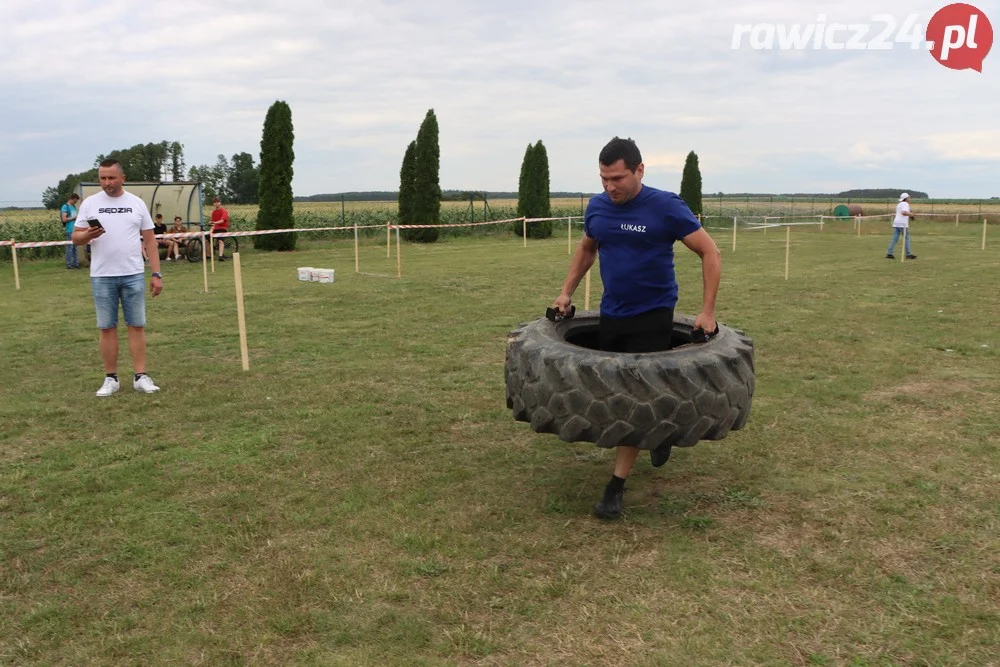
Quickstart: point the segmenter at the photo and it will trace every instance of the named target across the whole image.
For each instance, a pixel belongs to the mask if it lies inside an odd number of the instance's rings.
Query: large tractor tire
[[[515,420],[529,422],[534,432],[555,434],[565,442],[594,442],[598,447],[632,446],[651,451],[665,445],[688,447],[702,440],[719,440],[747,424],[755,385],[753,340],[741,332],[719,324],[718,334],[704,342],[693,342],[693,316],[675,315],[671,350],[649,353],[620,353],[597,350],[599,313],[590,310],[556,322],[544,318],[520,326],[509,333],[505,369],[507,407],[512,409]]]

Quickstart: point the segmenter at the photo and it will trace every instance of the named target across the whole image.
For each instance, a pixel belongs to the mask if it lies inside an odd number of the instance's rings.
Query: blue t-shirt
[[[60,210],[61,213],[67,213],[67,220],[65,224],[65,230],[66,234],[72,234],[78,211],[75,206],[68,204],[63,204]],[[63,218],[60,214],[60,220]]]
[[[685,202],[676,194],[644,185],[634,199],[620,205],[614,204],[605,192],[590,199],[585,215],[584,232],[597,242],[604,291],[601,304],[601,314],[610,317],[630,317],[661,307],[674,308],[678,297],[678,286],[675,278],[673,244],[702,227]]]

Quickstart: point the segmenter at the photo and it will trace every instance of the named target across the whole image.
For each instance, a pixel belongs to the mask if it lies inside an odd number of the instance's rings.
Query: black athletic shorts
[[[671,349],[674,308],[657,308],[636,316],[621,318],[610,318],[602,315],[599,319],[599,348],[605,351],[639,353],[662,351]]]

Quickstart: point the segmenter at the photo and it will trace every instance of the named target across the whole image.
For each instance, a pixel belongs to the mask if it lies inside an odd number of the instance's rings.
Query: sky
[[[926,4],[889,0],[844,0],[831,2],[620,0],[616,2],[581,0],[170,0],[3,0],[0,14],[0,202],[38,202],[44,189],[67,175],[91,168],[96,155],[140,143],[180,141],[189,167],[246,151],[258,159],[266,109],[277,99],[290,104],[295,132],[294,195],[398,189],[400,163],[427,110],[433,108],[440,126],[441,184],[443,189],[515,191],[526,145],[542,139],[549,156],[552,191],[599,192],[597,155],[613,136],[633,137],[643,154],[646,184],[677,191],[687,152],[698,154],[705,192],[832,192],[861,187],[909,188],[941,198],[1000,197],[1000,46],[985,57],[981,72],[943,67],[925,47],[913,50],[906,38],[920,33],[944,3]],[[888,49],[813,48],[766,49],[768,31],[829,28],[835,23],[868,26],[862,46],[889,29]],[[976,7],[1000,30],[1000,0],[977,0]],[[841,45],[857,31],[834,32],[830,45]],[[973,43],[984,48],[982,20]],[[747,28],[733,49],[738,26]]]

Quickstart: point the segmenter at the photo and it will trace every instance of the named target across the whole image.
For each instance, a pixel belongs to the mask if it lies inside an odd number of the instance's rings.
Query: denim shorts
[[[97,325],[99,329],[117,328],[119,303],[120,303],[126,324],[131,327],[145,327],[145,273],[127,276],[105,277],[91,277],[92,288],[97,316]]]

